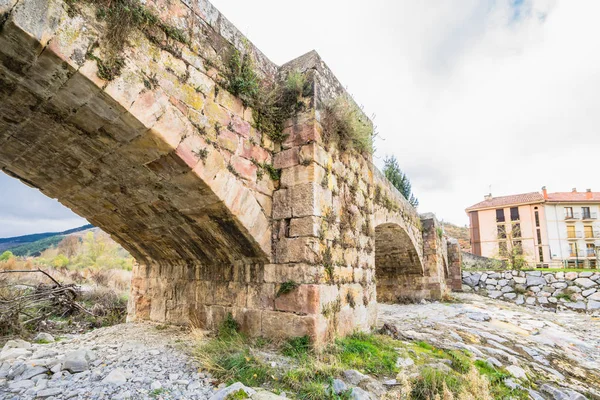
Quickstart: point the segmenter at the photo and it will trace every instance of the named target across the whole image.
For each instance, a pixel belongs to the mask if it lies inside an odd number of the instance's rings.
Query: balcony
[[[581,214],[579,213],[565,213],[565,217],[564,218],[566,222],[574,222],[581,219]]]
[[[579,231],[568,231],[567,233],[567,237],[569,240],[573,240],[580,239],[584,237],[583,232]]]
[[[597,213],[595,212],[588,213],[584,212],[581,217],[582,220],[596,220],[597,218]]]
[[[584,236],[586,240],[594,240],[600,238],[600,231],[596,231],[590,232],[592,231],[586,231]]]
[[[594,249],[585,249],[584,252],[585,256],[589,258],[595,258],[596,256],[596,250]]]

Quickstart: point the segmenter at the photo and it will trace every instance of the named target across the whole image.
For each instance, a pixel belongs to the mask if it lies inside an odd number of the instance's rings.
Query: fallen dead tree
[[[81,294],[80,287],[75,284],[62,284],[46,272],[40,269],[35,270],[12,270],[0,271],[0,274],[42,273],[53,283],[42,283],[35,285],[20,284],[18,279],[14,280],[2,279],[0,286],[0,336],[6,336],[20,333],[24,328],[45,320],[51,317],[65,317],[77,313],[93,314],[77,301]]]

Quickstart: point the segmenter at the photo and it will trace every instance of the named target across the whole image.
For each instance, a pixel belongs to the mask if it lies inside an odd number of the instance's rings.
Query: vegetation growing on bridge
[[[78,4],[83,3],[93,4],[96,8],[96,19],[106,22],[106,29],[101,43],[96,43],[95,47],[101,44],[103,59],[93,54],[94,47],[88,52],[87,57],[96,61],[98,66],[98,76],[105,80],[112,80],[120,74],[125,62],[121,54],[129,36],[134,29],[139,29],[154,43],[164,49],[173,53],[178,53],[168,40],[189,44],[189,40],[186,34],[180,29],[165,23],[153,11],[138,0],[67,0],[69,16],[74,16],[78,11]],[[163,33],[167,39],[167,43],[158,34],[157,30]]]
[[[335,100],[325,105],[322,122],[324,130],[324,138],[325,143],[336,143],[342,151],[353,149],[359,152],[371,154],[373,151],[373,141],[374,133],[372,124],[366,121],[363,113],[354,102],[344,96],[340,96]]]
[[[227,61],[225,74],[226,80],[223,84],[229,92],[241,99],[244,105],[252,108],[255,125],[256,129],[265,134],[273,141],[279,143],[285,140],[284,127],[285,121],[294,116],[304,108],[303,97],[310,95],[312,88],[304,75],[298,71],[290,71],[282,82],[272,82],[262,81],[255,69],[249,49],[242,53],[233,47]]]

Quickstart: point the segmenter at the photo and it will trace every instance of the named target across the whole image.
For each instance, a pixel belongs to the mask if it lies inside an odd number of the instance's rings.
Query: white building
[[[551,267],[563,267],[598,268],[600,264],[600,192],[593,192],[589,189],[585,192],[577,192],[575,188],[570,192],[547,193],[545,186],[542,191],[545,200],[544,206],[551,260]]]

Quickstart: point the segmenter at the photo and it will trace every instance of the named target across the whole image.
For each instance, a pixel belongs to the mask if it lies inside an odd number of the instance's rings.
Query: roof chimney
[[[572,188],[572,193],[577,193],[577,189],[576,188]]]
[[[592,190],[590,189],[586,189],[586,199],[592,199]]]
[[[543,186],[542,188],[542,192],[544,199],[548,200],[548,195],[547,191],[546,186]]]
[[[484,199],[487,200],[493,199],[492,198],[492,194],[490,193],[486,195],[484,195]]]

